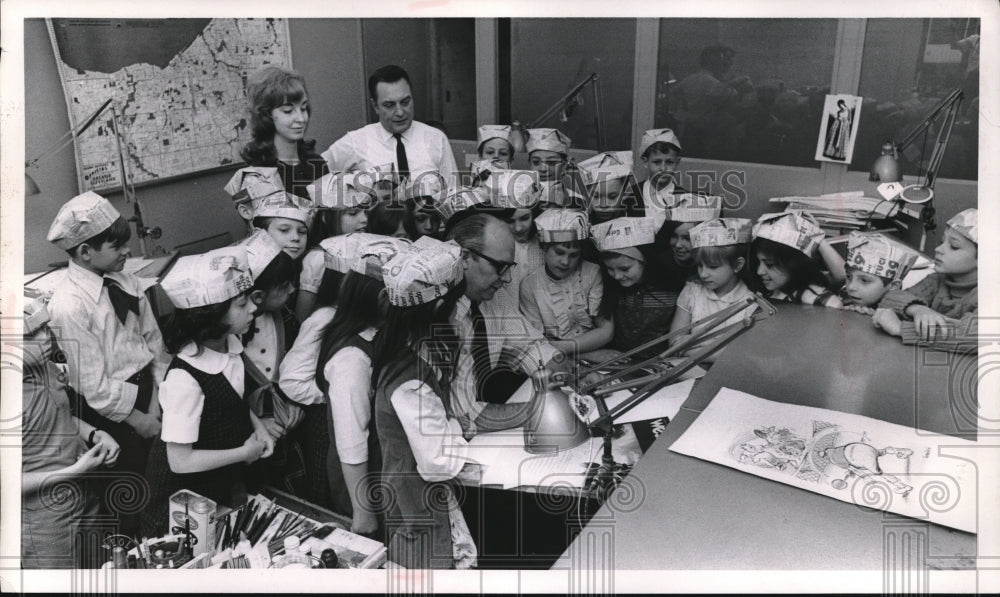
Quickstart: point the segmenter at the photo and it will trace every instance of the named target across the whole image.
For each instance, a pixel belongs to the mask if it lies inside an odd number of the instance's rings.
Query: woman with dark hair
[[[266,66],[253,73],[248,80],[247,98],[250,104],[252,140],[241,150],[241,157],[249,166],[277,167],[286,191],[301,197],[308,197],[305,186],[329,172],[326,163],[321,156],[314,151],[315,141],[304,139],[310,116],[310,108],[304,79],[298,73],[276,66]]]

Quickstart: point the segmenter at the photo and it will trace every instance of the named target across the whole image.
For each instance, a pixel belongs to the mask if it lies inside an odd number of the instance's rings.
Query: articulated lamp
[[[538,127],[554,115],[559,112],[564,122],[580,99],[580,95],[588,85],[593,85],[593,94],[595,113],[595,122],[598,138],[598,152],[602,151],[606,144],[602,110],[601,93],[598,73],[592,73],[587,78],[580,82],[531,122],[526,125],[515,119],[512,124],[512,145],[515,152],[520,153],[526,150],[527,130]]]

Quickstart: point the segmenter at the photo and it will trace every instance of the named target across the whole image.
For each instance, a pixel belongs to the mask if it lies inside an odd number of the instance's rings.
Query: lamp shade
[[[569,396],[561,390],[548,387],[545,381],[533,380],[535,384],[535,405],[531,415],[524,427],[524,451],[534,454],[554,453],[579,446],[591,437],[586,426],[577,416],[570,405]]]
[[[888,142],[883,145],[881,155],[874,162],[871,169],[869,180],[873,182],[898,182],[902,180],[902,174],[899,162],[895,155],[895,148],[892,143]]]

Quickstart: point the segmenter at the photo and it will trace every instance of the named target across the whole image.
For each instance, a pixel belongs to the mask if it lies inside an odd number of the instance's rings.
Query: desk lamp
[[[158,227],[151,228],[144,225],[139,204],[135,194],[134,188],[127,174],[125,166],[125,155],[122,142],[123,132],[121,128],[117,109],[112,103],[112,98],[109,98],[80,125],[68,131],[58,138],[50,147],[34,158],[25,162],[25,195],[30,196],[40,194],[40,189],[34,179],[28,174],[27,170],[36,166],[75,142],[78,136],[90,128],[98,118],[102,114],[110,107],[111,111],[111,126],[117,148],[119,172],[122,183],[122,191],[126,201],[133,205],[133,216],[127,220],[135,225],[143,255],[149,257],[146,238],[159,239],[162,234],[162,229]]]
[[[593,92],[595,111],[595,122],[598,138],[598,152],[602,151],[605,146],[605,136],[603,122],[601,94],[598,73],[592,73],[587,78],[580,82],[554,103],[540,115],[528,124],[524,125],[518,120],[513,121],[511,139],[514,151],[518,153],[524,152],[526,148],[527,130],[538,127],[559,111],[561,120],[565,121],[573,110],[576,103],[581,103],[580,95],[588,85],[593,85]]]
[[[964,93],[959,87],[954,90],[920,121],[918,125],[899,141],[887,140],[882,147],[881,154],[874,162],[871,169],[869,180],[873,182],[902,182],[902,171],[899,161],[899,155],[913,144],[917,137],[924,133],[941,118],[941,123],[935,144],[928,162],[926,173],[917,184],[905,186],[895,198],[906,202],[917,204],[928,204],[922,212],[921,217],[924,227],[924,237],[921,241],[921,251],[928,231],[935,227],[933,206],[929,205],[934,196],[933,189],[940,164],[947,148],[955,121]]]
[[[577,389],[579,394],[590,394],[594,396],[598,411],[597,417],[589,423],[589,429],[604,436],[602,462],[594,479],[593,491],[602,504],[621,481],[620,468],[614,461],[611,448],[612,428],[614,421],[650,397],[663,387],[675,382],[685,373],[744,333],[758,321],[771,317],[777,312],[774,306],[758,294],[714,314],[650,341],[617,358],[581,371],[581,375],[598,370],[615,369],[611,374],[598,382],[583,385]],[[651,358],[636,364],[616,367],[614,363],[620,359],[662,344],[690,332],[696,328],[705,328]],[[669,365],[660,372],[628,381],[621,381],[622,377],[681,353],[694,344],[708,342],[704,346],[674,365]],[[632,396],[612,409],[608,408],[604,397],[618,390],[637,387]],[[725,325],[727,319],[755,303],[759,308],[736,323]]]

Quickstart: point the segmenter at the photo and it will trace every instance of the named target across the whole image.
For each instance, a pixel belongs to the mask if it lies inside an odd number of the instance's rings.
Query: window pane
[[[628,150],[631,146],[633,88],[636,23],[634,19],[511,19],[511,117],[527,124],[545,112],[549,107],[595,71],[599,77],[604,125],[607,142],[606,150]],[[562,122],[558,113],[537,126],[560,129],[570,137],[573,148],[599,149],[592,87],[587,87],[580,95],[583,104],[571,105],[567,121]]]
[[[655,126],[674,128],[683,146],[683,155],[702,158],[811,167],[820,166],[813,158],[825,96],[830,90],[838,24],[835,19],[661,19]]]
[[[859,93],[865,98],[851,170],[867,171],[880,153],[881,144],[890,139],[899,141],[917,126],[954,89],[961,88],[965,93],[956,119],[951,138],[938,173],[938,177],[976,179],[978,158],[979,19],[868,19]],[[920,135],[901,157],[904,174],[915,175],[924,173],[940,128],[933,125],[925,135]]]

